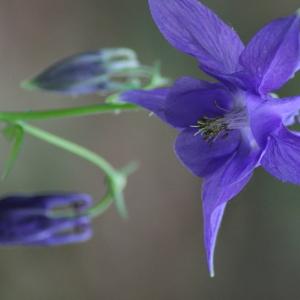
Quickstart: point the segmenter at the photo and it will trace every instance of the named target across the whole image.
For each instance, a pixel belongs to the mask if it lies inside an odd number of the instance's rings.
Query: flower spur
[[[210,274],[214,277],[214,253],[217,236],[227,203],[240,192],[249,181],[255,168],[261,166],[268,172],[283,181],[300,185],[300,135],[287,129],[297,118],[300,107],[300,96],[278,99],[271,93],[284,85],[300,69],[300,17],[298,12],[286,17],[275,20],[261,29],[245,47],[236,32],[222,21],[214,12],[196,0],[148,0],[153,18],[161,32],[171,45],[181,51],[196,58],[201,70],[218,80],[215,84],[188,77],[179,78],[172,87],[146,91],[140,90],[126,92],[121,95],[121,101],[133,103],[151,111],[163,121],[180,131],[175,143],[175,152],[180,161],[194,174],[202,178],[202,197],[204,221],[204,240]]]

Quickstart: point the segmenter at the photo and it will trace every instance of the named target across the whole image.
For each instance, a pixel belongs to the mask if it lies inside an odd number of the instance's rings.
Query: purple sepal
[[[265,170],[275,177],[282,181],[300,185],[300,137],[298,132],[298,134],[291,132],[281,125],[278,130],[274,132],[270,135],[268,139],[268,143],[263,157],[261,163]]]
[[[153,18],[161,32],[171,45],[183,52],[196,57],[199,62],[201,67],[205,70],[209,69],[211,74],[222,74],[220,73],[230,74],[236,72],[239,68],[239,57],[244,48],[244,46],[239,37],[231,27],[227,25],[211,10],[196,0],[149,0],[149,4]]]
[[[245,77],[249,89],[252,89],[260,94],[265,95],[270,92],[278,89],[292,77],[299,68],[300,48],[300,16],[296,13],[287,17],[278,19],[268,24],[255,35],[241,55],[240,60],[241,65],[244,67]]]
[[[204,178],[202,190],[203,211],[204,217],[204,234],[205,246],[209,269],[212,277],[214,274],[214,252],[216,241],[224,210],[227,202],[237,195],[249,181],[252,175],[253,170],[257,167],[261,155],[261,151],[253,149],[249,146],[247,142],[242,141],[240,145],[226,161],[214,172]]]
[[[122,93],[120,97],[120,100],[126,102],[138,105],[148,110],[156,115],[165,122],[165,103],[170,89],[168,88],[157,88],[159,89],[149,90],[134,90]]]
[[[246,175],[246,177],[227,186],[222,186],[222,188],[216,188],[219,182],[213,176],[203,182],[202,191],[202,196],[204,227],[204,241],[208,265],[209,271],[212,278],[215,274],[214,267],[214,255],[218,233],[219,231],[225,209],[227,205],[227,202],[237,195],[244,187],[248,183],[251,178],[252,174]]]

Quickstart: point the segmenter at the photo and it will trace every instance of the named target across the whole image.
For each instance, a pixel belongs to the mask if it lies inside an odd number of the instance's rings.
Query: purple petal
[[[91,236],[92,232],[91,225],[91,221],[89,217],[81,217],[71,218],[49,219],[45,223],[44,228],[38,228],[35,233],[33,230],[30,234],[25,234],[23,238],[16,241],[16,244],[24,245],[41,246],[55,246],[81,242],[88,240]]]
[[[150,91],[142,90],[135,90],[126,92],[121,94],[121,96],[120,100],[126,102],[132,103],[142,107],[154,113],[160,118],[164,121],[165,121],[164,110],[166,99],[170,89],[168,88],[158,88],[160,89],[148,90]]]
[[[226,204],[230,200],[240,192],[250,179],[253,171],[257,165],[261,154],[259,152],[252,149],[245,143],[241,143],[239,148],[224,164],[213,173],[205,178],[203,186],[202,201],[203,199],[204,227],[204,234],[206,253],[210,272],[213,277],[214,271],[214,253],[218,231],[220,227],[221,221]]]
[[[60,219],[52,220],[44,216],[40,215],[25,215],[19,214],[17,210],[15,214],[11,213],[9,214],[5,213],[1,215],[0,230],[0,245],[25,245],[34,241],[39,240],[43,240],[49,238],[53,232],[52,227],[56,226],[62,222]]]
[[[246,98],[249,115],[250,126],[251,128],[251,133],[255,139],[254,143],[257,143],[259,147],[263,149],[265,148],[270,134],[278,129],[282,121],[280,115],[273,106],[273,103],[277,100],[268,100],[264,101],[259,97],[247,93]],[[278,99],[277,101],[282,101]]]
[[[294,118],[299,115],[300,107],[300,96],[296,96],[292,97],[277,99],[270,98],[265,104],[267,104],[268,105],[270,110],[274,111],[276,114],[280,115],[283,120],[284,124],[288,125],[292,125],[294,122]]]
[[[80,217],[70,220],[60,220],[57,226],[53,226],[48,232],[49,236],[46,236],[42,239],[38,239],[30,243],[31,245],[42,246],[59,246],[69,244],[79,243],[84,242],[90,239],[92,235],[91,222],[88,217]]]
[[[171,45],[180,50],[197,58],[202,68],[210,73],[216,74],[229,73],[234,73],[237,69],[239,56],[244,47],[240,39],[234,30],[223,22],[215,13],[199,2],[195,0],[149,0],[150,8],[154,19],[161,32]]]
[[[183,77],[175,82],[174,86],[171,89],[165,104],[165,115],[166,121],[176,127],[184,128],[196,125],[198,120],[202,117],[214,117],[224,115],[224,112],[231,108],[232,100],[230,93],[221,85],[198,80],[188,77]]]
[[[288,182],[299,185],[300,183],[300,137],[286,129],[283,125],[277,131],[270,135],[266,149],[263,157],[261,161],[262,166],[272,175],[285,182]]]
[[[241,55],[240,61],[241,65],[245,67],[248,79],[248,85],[255,91],[261,94],[266,94],[271,91],[278,89],[292,77],[299,68],[299,44],[300,18],[298,14],[293,15],[285,18],[281,18],[274,21],[265,26],[262,30],[257,33]]]
[[[93,201],[91,196],[87,194],[79,194],[73,193],[75,194],[67,194],[55,195],[43,196],[44,200],[44,205],[49,209],[57,209],[72,206],[76,211],[81,212],[87,209],[92,206]]]
[[[41,213],[45,212],[50,209],[63,207],[72,206],[78,210],[78,211],[82,211],[88,208],[92,205],[92,198],[89,194],[66,193],[60,193],[55,194],[49,194],[28,196],[18,195],[11,195],[8,197],[1,199],[0,204],[0,210],[7,213],[8,210],[15,214],[18,212],[19,214],[30,215],[34,211],[40,210]]]
[[[203,177],[209,175],[225,163],[230,155],[236,150],[240,142],[240,135],[239,131],[231,131],[225,139],[221,137],[212,143],[205,141],[200,134],[196,136],[194,135],[197,130],[190,128],[182,131],[177,138],[175,145],[175,151],[178,158],[191,172],[197,176]]]

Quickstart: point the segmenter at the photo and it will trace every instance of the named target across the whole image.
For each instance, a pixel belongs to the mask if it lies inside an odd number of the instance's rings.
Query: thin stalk
[[[106,103],[104,104],[98,104],[78,107],[57,109],[36,111],[18,112],[0,112],[0,120],[8,122],[22,121],[35,120],[42,120],[54,118],[77,117],[112,112],[129,111],[136,110],[138,107],[132,104]]]
[[[17,122],[23,128],[24,132],[32,136],[69,152],[86,160],[100,168],[105,174],[108,181],[108,192],[105,196],[103,200],[101,201],[90,210],[91,215],[94,216],[102,213],[105,209],[109,207],[111,203],[115,200],[118,209],[121,215],[125,218],[127,218],[127,213],[123,197],[122,191],[126,184],[126,177],[120,172],[116,170],[103,158],[97,154],[87,149],[82,146],[75,143],[33,126],[23,122]]]

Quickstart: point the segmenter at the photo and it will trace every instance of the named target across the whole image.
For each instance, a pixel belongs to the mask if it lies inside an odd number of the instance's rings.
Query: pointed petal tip
[[[211,278],[215,278],[215,274],[214,265],[213,261],[209,264],[209,268],[208,266],[209,270],[210,279]]]
[[[215,263],[214,265],[215,260],[214,255],[215,257],[216,238],[216,236],[213,242],[207,250],[206,248],[206,253],[207,261],[209,276],[210,278],[214,278],[215,276]]]

